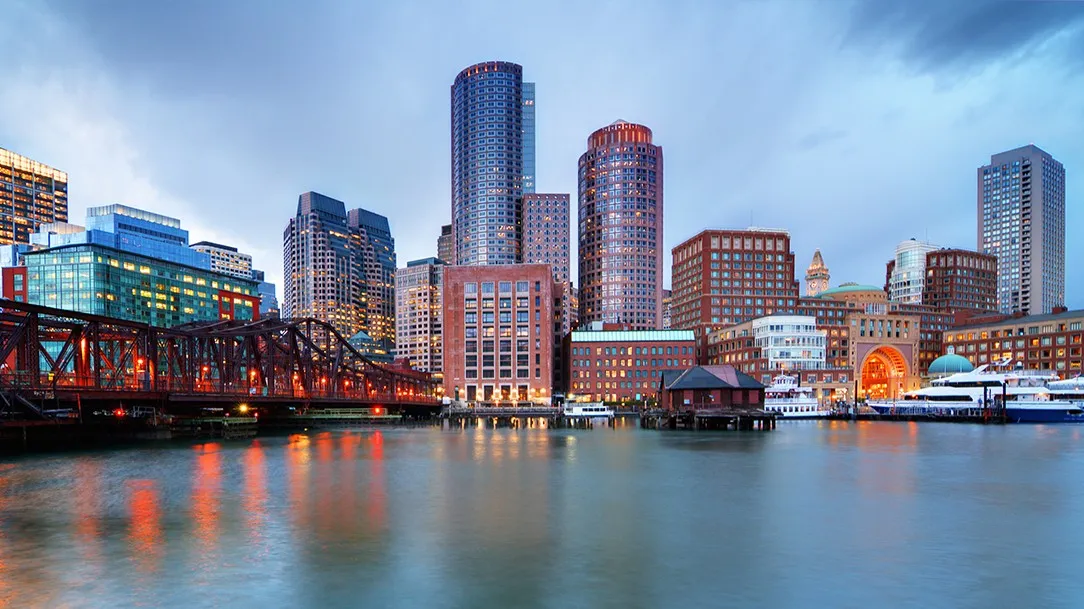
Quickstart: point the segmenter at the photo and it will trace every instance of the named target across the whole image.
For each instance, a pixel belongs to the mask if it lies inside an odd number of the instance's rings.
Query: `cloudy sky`
[[[1084,43],[1084,4],[918,1],[860,4],[839,1],[737,2],[495,1],[429,2],[194,0],[180,2],[49,0],[1,0],[0,45],[4,77],[0,90],[0,145],[70,172],[71,221],[82,223],[85,207],[119,202],[179,217],[194,239],[227,242],[253,254],[256,265],[280,280],[282,232],[301,192],[312,189],[389,216],[401,263],[434,254],[439,226],[449,221],[449,86],[460,68],[494,58],[521,63],[526,79],[537,82],[538,191],[576,192],[576,162],[590,132],[619,118],[650,126],[666,157],[666,250],[702,229],[759,226],[789,229],[801,269],[820,247],[834,280],[881,283],[896,242],[916,236],[947,246],[975,247],[976,170],[995,152],[1034,142],[1065,164],[1067,176],[1068,305],[1084,308]]]

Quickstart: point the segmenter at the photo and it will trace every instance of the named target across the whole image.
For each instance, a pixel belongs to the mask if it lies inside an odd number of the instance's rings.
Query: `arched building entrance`
[[[899,399],[902,395],[908,378],[910,374],[907,361],[903,354],[894,346],[882,345],[872,350],[866,355],[860,368],[859,385],[859,396],[872,400],[889,399]]]

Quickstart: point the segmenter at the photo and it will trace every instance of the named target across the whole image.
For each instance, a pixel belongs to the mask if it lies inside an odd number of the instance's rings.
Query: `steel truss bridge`
[[[192,323],[169,328],[0,299],[0,417],[49,419],[51,412],[82,412],[86,409],[130,405],[179,412],[214,404],[247,404],[255,408],[368,407],[439,409],[436,384],[428,374],[374,363],[365,357],[329,324],[313,319],[262,319],[254,321],[228,320]]]

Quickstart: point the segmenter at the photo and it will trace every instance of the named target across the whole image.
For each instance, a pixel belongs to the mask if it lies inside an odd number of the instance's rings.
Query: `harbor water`
[[[214,443],[171,443],[105,451],[0,457],[0,607],[420,607],[428,608],[715,607],[1084,607],[1084,426],[1004,426],[828,421],[782,422],[774,432],[660,432],[628,427],[586,430],[435,428],[326,431]]]

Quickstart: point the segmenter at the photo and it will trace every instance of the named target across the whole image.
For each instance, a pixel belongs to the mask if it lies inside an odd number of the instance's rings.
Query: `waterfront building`
[[[443,285],[444,389],[447,396],[470,402],[530,402],[549,403],[552,396],[554,335],[558,330],[554,308],[560,304],[550,265],[516,265],[449,266],[444,269]]]
[[[797,305],[799,290],[795,277],[794,255],[790,248],[790,236],[785,230],[752,228],[745,230],[706,230],[673,248],[672,297],[672,326],[693,329],[699,338],[716,329],[728,327],[778,312],[791,311]]]
[[[491,61],[470,66],[459,73],[451,87],[451,130],[452,228],[456,251],[455,263],[461,265],[489,265],[516,264],[522,260],[521,241],[525,127],[523,122],[524,88],[521,66],[509,62]]]
[[[251,255],[239,252],[236,247],[228,246],[206,241],[200,242],[190,245],[191,249],[208,254],[210,258],[210,269],[216,272],[242,278],[252,278],[252,259]]]
[[[805,278],[806,284],[806,297],[815,297],[830,287],[830,273],[828,268],[824,262],[821,252],[818,248],[814,253],[812,260],[807,270]]]
[[[927,253],[940,249],[937,245],[918,241],[913,238],[897,245],[895,256],[886,266],[886,290],[890,301],[915,304],[923,302],[923,288],[925,280],[926,258]]]
[[[1065,305],[1065,171],[1063,165],[1034,144],[992,155],[990,164],[977,168],[977,246],[979,251],[996,256],[998,263],[998,308],[1003,314],[1020,313],[1026,315],[1049,313],[1056,307]]]
[[[276,319],[280,317],[280,311],[275,284],[266,281],[264,271],[258,270],[252,270],[252,279],[257,282],[260,299],[260,305],[259,309],[261,318],[269,318]]]
[[[663,152],[661,147],[653,144],[651,130],[645,126],[619,120],[590,134],[587,150],[579,159],[579,278],[581,323],[595,322],[616,323],[642,330],[660,328],[662,323],[663,257]]]
[[[449,265],[455,263],[455,252],[453,235],[452,230],[452,224],[441,226],[441,233],[437,241],[437,258]]]
[[[1001,315],[976,323],[950,329],[944,335],[945,352],[965,357],[976,366],[993,363],[1009,363],[1030,370],[1051,370],[1066,378],[1080,375],[1082,371],[1084,340],[1084,310],[1069,310],[1058,306],[1053,313],[1018,317]]]
[[[566,389],[568,399],[581,399],[585,401],[602,401],[621,404],[625,406],[642,406],[656,394],[663,371],[688,368],[696,363],[696,340],[692,330],[628,330],[616,325],[594,322],[574,331],[565,338],[563,349],[568,385]]]
[[[68,221],[68,175],[64,172],[0,147],[0,244],[30,244],[30,235],[43,224]]]
[[[397,270],[395,281],[396,297],[396,357],[408,359],[415,369],[431,373],[439,373],[442,369],[443,324],[442,301],[444,262],[437,257],[408,262],[406,267]]]
[[[389,222],[385,216],[363,209],[353,209],[348,212],[347,221],[356,250],[361,252],[362,272],[359,278],[358,294],[363,312],[363,328],[370,338],[380,345],[381,350],[390,354],[395,349],[395,278],[397,262]]]
[[[23,253],[23,266],[4,268],[3,282],[28,303],[139,322],[161,327],[171,327],[192,322],[225,319],[258,320],[260,302],[256,282],[121,249],[90,241]]]
[[[570,279],[570,269],[569,214],[570,196],[566,194],[537,193],[524,195],[522,207],[523,223],[523,264],[547,264],[553,267],[554,280],[560,283],[567,283]]]
[[[922,303],[948,313],[988,313],[997,311],[997,260],[995,256],[962,249],[942,249],[926,253],[926,276],[923,288]]]
[[[536,138],[535,105],[536,99],[535,94],[536,84],[531,82],[523,82],[522,113],[523,135],[522,147],[523,171],[522,182],[524,194],[534,193],[536,181]]]
[[[813,388],[815,397],[822,401],[845,399],[852,394],[853,372],[848,364],[849,354],[846,349],[848,329],[845,324],[829,325],[819,324],[816,316],[777,314],[751,320],[726,329],[711,333],[707,338],[708,364],[730,364],[766,385],[770,385],[773,377],[783,372],[796,376],[801,384]]]
[[[765,386],[732,365],[710,365],[670,371],[664,374],[659,386],[658,397],[659,407],[668,410],[694,410],[718,408],[759,409],[764,408]]]

